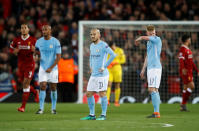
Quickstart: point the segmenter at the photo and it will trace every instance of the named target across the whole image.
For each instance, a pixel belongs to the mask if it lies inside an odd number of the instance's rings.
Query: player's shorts
[[[187,75],[181,75],[181,78],[183,82],[184,85],[185,83],[185,85],[193,81],[193,73],[192,72],[188,72]]]
[[[58,70],[53,70],[49,73],[47,73],[40,65],[39,72],[39,82],[47,82],[54,83],[58,83]]]
[[[23,82],[24,78],[32,79],[34,75],[35,64],[31,64],[30,66],[26,65],[22,66],[23,65],[19,66],[18,64],[18,80],[19,82]]]
[[[109,69],[109,81],[112,82],[116,82],[121,83],[122,81],[122,70],[116,70],[118,71]]]
[[[109,76],[99,77],[95,77],[91,76],[88,83],[87,87],[87,91],[96,91],[94,92],[106,91],[108,86],[108,80]]]
[[[161,79],[162,69],[150,69],[148,70],[147,71],[147,77],[148,83],[148,87],[152,87],[159,88]]]

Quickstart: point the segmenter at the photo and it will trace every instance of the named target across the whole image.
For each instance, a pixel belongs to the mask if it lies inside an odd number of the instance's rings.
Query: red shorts
[[[24,66],[18,66],[18,80],[19,82],[23,82],[24,78],[32,79],[34,75],[35,64],[32,64],[29,66],[30,65],[26,66],[28,65]]]
[[[193,74],[191,73],[186,74],[188,75],[181,75],[182,81],[183,79],[183,84],[185,84],[185,85],[193,81]]]

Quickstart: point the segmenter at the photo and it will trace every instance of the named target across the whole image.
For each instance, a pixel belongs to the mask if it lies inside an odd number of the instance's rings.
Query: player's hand
[[[45,71],[48,73],[50,73],[52,70],[52,68],[49,68]]]
[[[103,72],[105,69],[104,68],[100,68],[99,71],[99,72]]]
[[[139,41],[135,40],[135,45],[138,46],[139,45]]]
[[[182,74],[185,75],[187,74],[187,69],[182,69]]]
[[[17,55],[19,51],[18,47],[17,49],[16,47],[13,51],[14,54]]]
[[[90,75],[92,73],[92,69],[90,69],[89,72]]]
[[[144,75],[145,71],[143,69],[140,74],[141,79],[144,79]]]
[[[197,74],[199,78],[199,71]]]
[[[31,51],[34,52],[35,52],[35,46],[31,46]]]
[[[112,62],[111,65],[113,66],[118,64],[118,62]]]

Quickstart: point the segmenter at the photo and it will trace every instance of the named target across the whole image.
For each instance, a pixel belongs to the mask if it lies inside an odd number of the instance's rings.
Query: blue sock
[[[88,104],[90,112],[90,115],[95,115],[95,101],[94,96],[90,97],[87,97]]]
[[[106,116],[107,108],[108,103],[107,96],[103,96],[105,97],[101,97],[101,102],[102,114],[100,114]]]
[[[56,110],[57,96],[57,91],[51,91],[51,100],[52,106],[52,110]]]
[[[40,108],[42,110],[44,110],[44,104],[46,95],[46,91],[44,90],[40,90],[39,98]]]
[[[152,103],[154,108],[154,112],[159,112],[160,98],[159,93],[157,92],[152,92],[151,95]]]

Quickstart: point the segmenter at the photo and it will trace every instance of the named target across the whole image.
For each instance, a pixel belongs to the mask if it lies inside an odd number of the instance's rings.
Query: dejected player
[[[191,40],[190,36],[186,35],[183,35],[182,38],[182,44],[180,48],[179,55],[179,73],[181,78],[183,82],[182,102],[180,106],[180,111],[188,111],[186,105],[187,102],[191,94],[195,87],[194,85],[193,78],[193,70],[196,70],[199,77],[199,71],[193,61],[193,57],[192,52],[189,48],[190,43],[191,45]]]
[[[135,40],[135,45],[138,45],[140,40],[146,40],[147,42],[147,56],[146,56],[142,70],[140,74],[141,78],[143,78],[146,67],[147,67],[147,74],[148,86],[148,90],[151,96],[152,102],[154,109],[154,113],[146,118],[160,118],[159,106],[160,104],[160,98],[159,91],[158,91],[161,79],[162,67],[160,60],[160,56],[161,52],[162,44],[160,37],[156,36],[156,34],[155,27],[152,25],[148,25],[146,30],[147,32],[147,36],[141,36]]]
[[[88,83],[86,95],[90,112],[91,113],[87,116],[80,119],[83,120],[106,120],[106,116],[107,108],[108,103],[106,94],[108,83],[109,74],[107,69],[108,65],[112,62],[116,55],[108,45],[107,43],[101,40],[100,39],[100,31],[97,29],[93,29],[90,31],[90,35],[92,42],[90,46],[90,64],[91,76]],[[98,91],[101,98],[101,103],[102,113],[99,118],[96,119],[95,112],[95,100],[93,94]],[[107,55],[110,54],[110,57],[108,61],[107,60]]]
[[[22,83],[23,88],[22,103],[21,107],[18,108],[18,111],[23,112],[25,111],[25,107],[29,97],[31,91],[32,92],[33,92],[35,96],[35,101],[38,102],[39,102],[39,93],[38,91],[33,88],[35,87],[30,86],[30,83],[32,79],[34,74],[35,64],[33,56],[34,54],[35,48],[36,38],[33,37],[29,35],[29,28],[27,24],[22,24],[21,27],[21,36],[19,37],[14,38],[14,39],[10,45],[10,52],[13,53],[18,56],[18,65],[19,79]]]
[[[39,100],[40,106],[40,107],[36,114],[43,114],[44,108],[44,104],[46,96],[46,92],[47,84],[49,83],[51,90],[51,99],[52,105],[51,112],[52,114],[56,114],[57,92],[58,74],[58,69],[57,65],[61,57],[61,46],[59,40],[52,36],[51,33],[51,26],[49,25],[45,25],[42,27],[42,31],[43,37],[37,40],[36,47],[36,52],[39,51],[40,53],[40,63],[39,74],[40,92],[39,96],[40,102]]]

